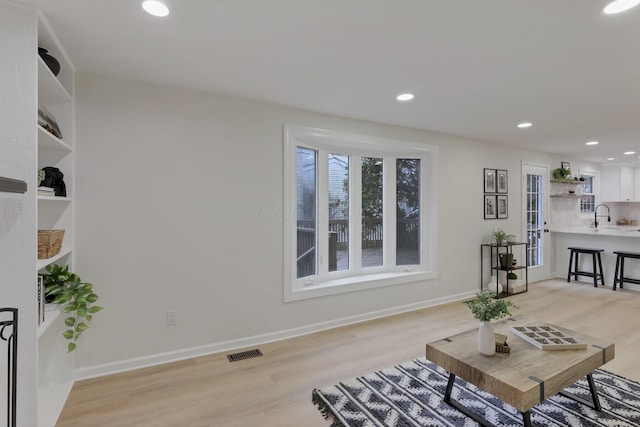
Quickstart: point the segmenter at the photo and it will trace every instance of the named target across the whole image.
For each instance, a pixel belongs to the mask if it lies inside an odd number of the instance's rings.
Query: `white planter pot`
[[[497,278],[496,276],[491,276],[490,280],[484,284],[483,290],[487,290],[495,294],[497,289],[498,294],[502,293],[502,292],[504,288],[499,282],[496,288],[496,284]]]
[[[479,327],[478,336],[478,349],[481,354],[487,356],[493,356],[495,353],[495,334],[494,329],[490,322],[491,321],[482,321]]]
[[[506,286],[507,282],[507,271],[503,270],[499,270],[498,273],[498,281],[501,285]]]

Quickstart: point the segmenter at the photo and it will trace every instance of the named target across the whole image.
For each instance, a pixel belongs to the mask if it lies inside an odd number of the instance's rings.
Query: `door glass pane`
[[[329,154],[328,159],[328,170],[329,186],[328,190],[329,234],[329,271],[337,271],[349,269],[349,225],[348,221],[349,215],[349,157],[345,155],[333,154]]]
[[[529,245],[527,257],[529,266],[533,266],[542,265],[543,241],[542,237],[544,221],[543,216],[542,202],[543,198],[543,183],[541,175],[527,174],[527,192],[526,196],[527,204],[527,241]]]
[[[419,264],[420,260],[419,248],[420,210],[420,159],[396,159],[396,265],[408,265]]]
[[[361,159],[362,165],[362,192],[361,196],[362,208],[362,258],[361,262],[363,267],[382,266],[383,262],[383,158],[364,157]]]
[[[317,225],[316,221],[317,215],[316,203],[317,193],[317,152],[314,150],[297,147],[296,158],[297,213],[297,278],[305,277],[316,274],[317,242]]]

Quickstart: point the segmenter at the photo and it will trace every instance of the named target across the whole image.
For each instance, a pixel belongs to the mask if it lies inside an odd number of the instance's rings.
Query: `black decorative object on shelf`
[[[64,181],[64,175],[58,168],[52,167],[45,167],[41,169],[45,172],[45,177],[40,185],[46,187],[53,188],[55,196],[66,197],[66,185]]]
[[[0,308],[0,340],[6,341],[8,345],[7,354],[7,411],[7,427],[16,427],[17,423],[16,421],[17,377],[17,359],[18,309],[16,308]]]
[[[59,75],[60,69],[60,64],[58,60],[54,57],[48,54],[48,50],[40,47],[38,49],[38,53],[45,63],[55,76]]]

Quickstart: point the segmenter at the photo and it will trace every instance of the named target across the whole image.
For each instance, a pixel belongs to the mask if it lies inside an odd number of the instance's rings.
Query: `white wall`
[[[35,183],[37,171],[36,164],[36,124],[37,120],[36,85],[36,16],[34,11],[0,1],[0,176],[23,180],[28,183],[28,192],[24,194],[0,193],[0,307],[14,307],[19,309],[18,347],[18,403],[17,414],[18,426],[31,427],[36,425],[37,352],[36,319],[36,214]],[[5,421],[6,342],[0,340],[0,373],[0,413]]]
[[[221,350],[333,325],[337,318],[341,322],[447,300],[475,292],[479,285],[479,246],[494,228],[520,233],[520,160],[548,162],[547,156],[429,132],[340,118],[270,104],[96,75],[79,73],[76,77],[77,174],[76,197],[77,273],[95,286],[105,310],[99,313],[79,344],[76,357],[79,376],[85,377],[208,351]],[[294,302],[283,303],[283,149],[282,130],[285,123],[433,144],[439,146],[438,257],[442,279]],[[482,167],[510,170],[510,211],[508,220],[483,221]],[[178,309],[178,327],[166,327],[166,310]]]

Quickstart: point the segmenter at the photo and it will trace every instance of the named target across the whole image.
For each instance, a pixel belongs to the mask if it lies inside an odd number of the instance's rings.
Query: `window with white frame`
[[[294,300],[362,289],[434,278],[435,250],[435,205],[434,186],[436,148],[430,145],[289,125],[285,125],[285,198],[287,206],[285,221],[285,301]]]
[[[580,180],[581,187],[581,191],[580,210],[582,214],[589,214],[594,213],[595,205],[595,196],[594,183],[595,175],[586,173],[581,173],[581,182]]]

